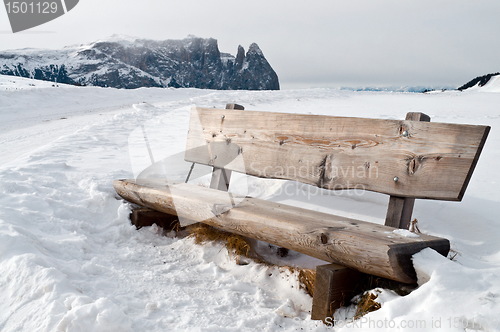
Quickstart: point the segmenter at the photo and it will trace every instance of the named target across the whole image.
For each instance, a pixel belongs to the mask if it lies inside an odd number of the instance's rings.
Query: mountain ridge
[[[500,72],[495,72],[497,73],[492,73],[480,76],[479,76],[475,78],[463,85],[456,89],[462,91],[473,87],[477,85],[479,87],[483,87],[494,77],[500,75]]]
[[[279,90],[279,78],[256,43],[252,43],[246,53],[240,45],[236,56],[219,51],[217,40],[212,38],[202,38],[191,36],[185,39],[160,41],[144,39],[126,40],[113,39],[97,41],[87,45],[69,46],[59,50],[26,49],[0,52],[0,74],[38,79],[75,85],[85,85],[120,88],[158,87],[193,88],[224,90]]]

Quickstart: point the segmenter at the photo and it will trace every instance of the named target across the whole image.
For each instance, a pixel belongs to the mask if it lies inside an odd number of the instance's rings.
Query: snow
[[[396,234],[400,236],[412,238],[418,238],[419,236],[418,234],[408,231],[410,230],[402,229],[398,229],[391,232],[394,234]]]
[[[426,112],[433,121],[490,125],[492,130],[463,201],[459,203],[417,200],[414,215],[422,232],[450,239],[453,251],[448,259],[427,248],[413,257],[420,287],[404,298],[387,289],[378,290],[382,308],[352,322],[353,307],[338,310],[336,331],[500,331],[500,244],[498,174],[500,158],[499,112],[500,94],[474,90],[461,92],[451,91],[428,94],[344,91],[331,89],[264,91],[217,91],[190,89],[148,89],[126,90],[86,87],[54,86],[50,83],[0,76],[0,272],[0,331],[7,331],[282,331],[330,331],[332,327],[310,319],[311,298],[299,287],[298,276],[286,268],[258,264],[238,265],[220,244],[196,245],[193,239],[164,236],[156,226],[136,230],[128,221],[129,206],[117,198],[111,185],[113,179],[132,177],[151,164],[151,158],[158,160],[180,153],[184,149],[190,106],[220,107],[235,102],[254,110],[401,119],[409,112]],[[236,179],[230,190],[242,190],[241,183],[250,183],[250,190],[272,200],[383,224],[388,197],[374,193],[328,192],[282,181]],[[320,264],[303,256],[293,255],[288,264]],[[183,163],[164,172],[181,176]],[[409,236],[404,232],[390,236]]]
[[[480,88],[482,90],[480,91],[489,92],[500,92],[500,75],[496,75],[496,76],[491,77],[487,84]]]
[[[474,86],[466,90],[471,91],[492,92],[496,93],[500,92],[500,75],[495,75],[490,78],[490,79],[484,86],[480,86],[478,82],[475,86]]]
[[[221,53],[221,60],[224,66],[227,66],[229,62],[234,63],[235,61],[235,57],[233,55],[226,53]]]
[[[19,90],[44,88],[55,87],[74,88],[74,86],[63,84],[45,81],[28,79],[27,78],[12,76],[0,75],[0,91]]]
[[[131,41],[125,37],[114,35],[107,40],[102,40],[89,44],[68,46],[60,50],[42,49],[26,49],[6,51],[2,60],[4,69],[10,69],[16,72],[18,64],[22,64],[22,68],[29,72],[33,76],[36,68],[46,67],[48,63],[61,67],[63,65],[67,68],[75,70],[70,70],[70,75],[72,79],[78,79],[81,75],[78,74],[79,68],[86,67],[90,67],[102,64],[102,60],[90,59],[82,52],[86,50],[91,50],[98,53],[102,56],[108,57],[98,49],[92,48],[97,43],[106,41],[113,42],[120,40],[120,44],[125,47],[131,45]],[[140,72],[147,77],[154,77],[136,68],[114,58],[114,64],[123,66],[130,72]],[[109,67],[101,67],[81,77],[89,80],[94,75],[101,75],[105,74],[109,71]]]
[[[113,34],[113,35],[105,39],[98,41],[94,43],[105,42],[112,42],[121,43],[125,46],[128,46],[134,43],[141,38],[124,34]]]

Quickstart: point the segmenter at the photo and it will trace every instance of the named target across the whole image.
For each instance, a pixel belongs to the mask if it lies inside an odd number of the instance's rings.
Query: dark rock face
[[[237,89],[242,89],[259,90],[259,81],[262,80],[269,83],[269,90],[279,90],[279,83],[277,75],[267,61],[257,44],[253,43],[250,46],[246,56],[243,56],[244,51],[241,45],[238,49],[238,52],[234,66],[233,76],[230,81],[230,85]],[[253,68],[253,70],[249,70],[249,68]]]
[[[495,76],[500,75],[500,73],[492,73],[494,74],[489,74],[477,77],[465,84],[458,88],[460,91],[479,85],[479,87],[481,87],[487,84],[492,77]]]
[[[187,87],[207,89],[262,90],[279,90],[278,76],[265,58],[257,44],[251,44],[247,53],[239,45],[236,57],[219,51],[217,41],[211,38],[207,39],[193,37],[181,40],[154,41],[150,40],[121,41],[113,42],[109,41],[99,42],[77,48],[50,51],[46,50],[23,50],[0,53],[0,74],[26,77],[76,85],[86,85],[132,89],[142,87]]]

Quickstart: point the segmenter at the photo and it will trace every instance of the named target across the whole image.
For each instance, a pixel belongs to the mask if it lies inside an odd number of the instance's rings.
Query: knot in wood
[[[408,125],[404,123],[402,123],[399,127],[399,135],[403,137],[408,138],[411,136],[409,130]]]
[[[328,236],[326,234],[322,233],[320,236],[320,240],[322,244],[327,244],[328,242]]]

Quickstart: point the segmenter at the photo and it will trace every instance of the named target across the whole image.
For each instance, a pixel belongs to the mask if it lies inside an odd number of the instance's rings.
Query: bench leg
[[[333,317],[335,310],[341,307],[354,296],[359,288],[358,285],[361,280],[362,273],[336,264],[329,264],[316,267],[316,277],[314,289],[313,302],[311,316],[311,320],[324,320],[328,317]]]
[[[160,212],[147,208],[141,208],[132,209],[132,211],[130,214],[130,219],[132,224],[136,226],[137,229],[155,224],[164,229],[168,232],[174,229],[178,224],[178,218],[177,216]]]
[[[402,197],[390,196],[388,208],[386,218],[385,225],[391,227],[405,229],[409,229],[412,214],[414,206],[415,200],[414,198],[406,198]]]

